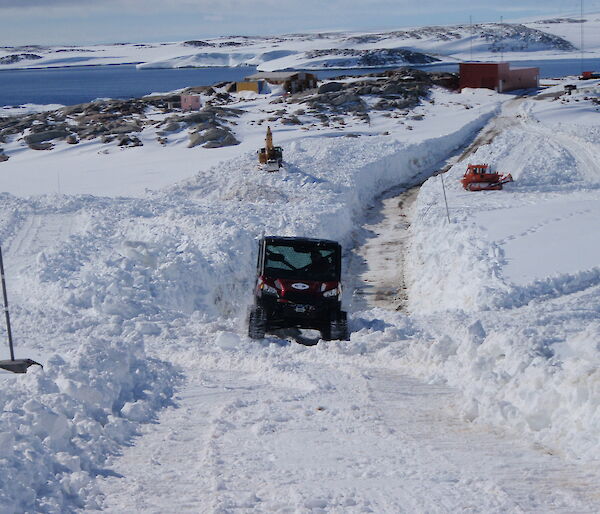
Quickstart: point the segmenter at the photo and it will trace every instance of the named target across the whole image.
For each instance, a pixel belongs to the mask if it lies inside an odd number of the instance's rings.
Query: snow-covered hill
[[[564,81],[537,96],[517,98],[483,90],[455,93],[436,87],[414,107],[371,108],[380,99],[362,94],[367,111],[322,109],[278,95],[239,94],[228,107],[242,110],[239,116],[222,122],[241,144],[222,148],[188,147],[190,127],[183,123],[164,134],[165,113],[150,105],[142,112],[148,121],[136,132],[143,146],[119,146],[116,140],[59,141],[49,150],[29,151],[15,133],[2,145],[9,159],[0,163],[0,236],[4,253],[17,354],[42,360],[44,367],[20,377],[4,376],[0,401],[0,502],[5,512],[63,512],[101,508],[111,512],[218,511],[461,511],[598,511],[596,485],[600,472],[598,400],[600,236],[596,224],[599,214],[599,81],[572,81],[579,87],[573,96],[563,95]],[[305,347],[276,335],[254,342],[246,337],[246,313],[252,290],[257,236],[266,233],[334,238],[345,246],[344,301],[350,311],[352,340]],[[444,177],[451,223],[447,223],[440,176],[429,177],[420,190],[412,217],[406,271],[408,302],[406,311],[364,308],[352,294],[358,278],[349,273],[353,251],[371,236],[361,227],[366,209],[389,187],[421,181],[443,167],[451,159]],[[467,163],[485,161],[516,178],[504,191],[465,193],[458,181]],[[256,152],[268,123],[284,152],[285,168],[277,174],[256,168]],[[481,128],[483,132],[474,152],[456,162]]]
[[[103,45],[76,47],[52,47],[32,46],[0,48],[0,68],[18,68],[135,63],[144,68],[164,68],[257,65],[259,70],[270,71],[288,69],[364,68],[435,62],[454,62],[464,60],[496,60],[501,53],[508,60],[539,59],[572,57],[579,50],[581,24],[566,18],[530,20],[526,23],[491,23],[467,25],[420,27],[384,32],[354,33],[342,32],[282,35],[277,37],[241,36],[160,43]],[[586,15],[583,25],[585,31],[584,46],[588,57],[596,57],[600,44],[600,14]]]

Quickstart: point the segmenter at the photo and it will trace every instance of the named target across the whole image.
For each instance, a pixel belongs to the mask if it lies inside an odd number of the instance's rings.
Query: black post
[[[8,303],[6,287],[4,269],[2,255],[1,246],[0,249],[0,274],[1,278],[3,295],[4,307],[8,337],[10,351],[11,361],[15,361],[14,353],[12,335],[10,321]]]

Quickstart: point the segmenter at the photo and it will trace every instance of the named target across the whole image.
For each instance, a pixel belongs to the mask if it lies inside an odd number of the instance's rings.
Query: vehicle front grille
[[[323,301],[319,298],[311,295],[290,291],[286,291],[286,293],[281,297],[287,300],[294,303],[308,305],[314,305]]]

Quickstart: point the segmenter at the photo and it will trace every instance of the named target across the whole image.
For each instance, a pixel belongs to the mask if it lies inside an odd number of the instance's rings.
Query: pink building
[[[188,111],[199,110],[201,107],[201,102],[200,95],[194,94],[181,94],[181,107],[183,111]]]

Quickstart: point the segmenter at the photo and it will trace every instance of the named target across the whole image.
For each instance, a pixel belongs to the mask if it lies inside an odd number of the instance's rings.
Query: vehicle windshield
[[[282,278],[319,281],[324,282],[338,280],[339,273],[337,267],[336,248],[319,248],[303,246],[279,245],[268,244],[266,248],[265,257],[265,274]]]

